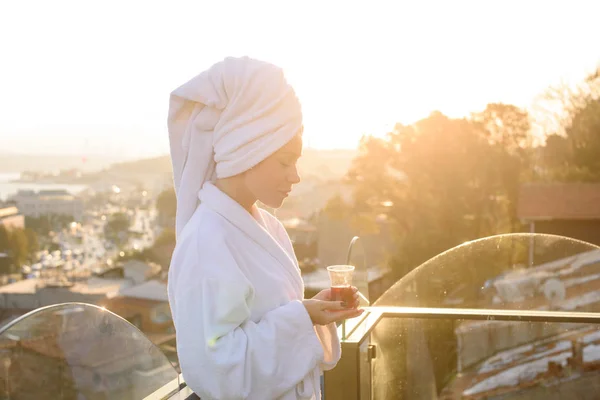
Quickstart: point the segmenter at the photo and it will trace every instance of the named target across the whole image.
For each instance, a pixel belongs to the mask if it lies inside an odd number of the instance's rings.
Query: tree
[[[37,251],[37,237],[33,231],[16,228],[10,229],[6,229],[4,226],[0,225],[0,252],[8,254],[14,265],[18,267],[22,265],[29,259],[33,252]]]
[[[121,244],[125,242],[128,236],[128,231],[130,227],[131,222],[129,216],[125,213],[116,213],[111,215],[105,226],[105,236],[117,244]]]
[[[151,247],[139,251],[133,250],[128,251],[124,255],[117,258],[117,261],[126,261],[131,259],[135,259],[146,262],[152,262],[161,265],[164,270],[168,269],[170,262],[173,249],[175,246],[176,238],[174,229],[165,228],[156,239]]]
[[[517,153],[521,154],[526,149],[532,146],[529,116],[527,112],[515,106],[499,103],[492,103],[487,105],[484,111],[472,115],[472,120],[478,122],[482,125],[484,135],[492,145],[497,145],[506,152],[512,154]]]
[[[0,225],[0,252],[6,252],[10,250],[10,245],[11,245],[10,241],[9,232],[5,227],[4,225]]]
[[[119,255],[115,261],[121,262],[125,262],[131,260],[138,260],[144,262],[150,262],[159,263],[151,249],[145,249],[141,250],[132,250],[128,251],[122,256]]]
[[[29,249],[29,245],[27,237],[23,229],[14,229],[9,232],[11,250],[14,262],[19,267],[23,265],[28,259],[30,253]]]
[[[155,240],[153,244],[153,247],[158,247],[166,245],[174,245],[176,242],[176,234],[174,229],[169,228],[165,228]]]
[[[323,211],[327,214],[328,217],[337,220],[343,220],[349,217],[351,211],[349,206],[344,200],[340,194],[336,194],[330,199],[328,201],[325,206]]]
[[[25,226],[35,231],[39,234],[43,236],[47,236],[52,229],[52,225],[50,219],[48,215],[42,215],[44,216],[37,217],[25,216]]]
[[[392,228],[396,243],[391,266],[399,277],[435,255],[466,241],[494,234],[513,231],[519,223],[516,219],[516,201],[520,179],[527,174],[530,141],[528,115],[514,106],[492,103],[484,111],[466,119],[451,119],[438,112],[410,126],[398,125],[384,138],[363,138],[359,155],[354,161],[347,178],[353,187],[352,213],[364,214],[371,212],[370,220],[374,221],[377,215],[385,214]]]
[[[580,171],[579,176],[580,180],[594,181],[600,181],[600,99],[596,98],[590,98],[585,105],[574,113],[571,124],[566,128],[567,146],[569,150],[568,167],[575,171]]]
[[[41,236],[48,236],[50,231],[59,231],[67,227],[73,221],[72,217],[68,215],[56,214],[45,214],[38,217],[34,217],[28,216],[25,217],[25,226],[31,229]]]
[[[554,132],[547,137],[546,143],[541,152],[543,172],[538,178],[559,181],[576,181],[599,182],[600,178],[600,126],[600,68],[588,76],[581,84],[574,88],[564,87],[551,88],[546,96],[546,102],[560,104],[558,108],[552,108],[547,112],[555,123]]]
[[[159,219],[162,225],[174,225],[174,219],[175,221],[177,202],[176,195],[173,187],[163,190],[159,195],[156,202],[156,206],[158,213]]]
[[[527,112],[515,106],[498,103],[488,104],[484,111],[472,115],[471,119],[480,126],[483,135],[487,140],[492,149],[489,156],[494,157],[490,160],[495,166],[492,172],[496,176],[487,183],[496,185],[492,190],[494,196],[506,196],[502,204],[508,211],[506,223],[510,231],[517,230],[520,224],[517,217],[517,207],[518,195],[521,182],[531,178],[532,149],[533,145],[530,120]]]
[[[27,239],[28,245],[28,252],[30,256],[34,253],[38,251],[39,251],[39,242],[38,237],[35,231],[29,228],[25,228],[24,233]]]

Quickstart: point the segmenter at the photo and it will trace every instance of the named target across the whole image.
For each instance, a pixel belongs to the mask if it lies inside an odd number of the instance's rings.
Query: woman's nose
[[[295,184],[299,183],[301,179],[299,175],[297,167],[294,167],[292,172],[291,173],[288,178],[290,183]]]

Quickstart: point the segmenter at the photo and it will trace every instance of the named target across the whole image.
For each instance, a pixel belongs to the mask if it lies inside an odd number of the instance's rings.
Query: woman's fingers
[[[358,309],[358,301],[351,307],[343,302],[323,302],[324,309],[324,313],[326,313],[325,318],[329,323],[334,322],[338,322],[361,315],[365,311],[362,309]]]
[[[330,313],[330,318],[331,318],[330,322],[340,322],[344,320],[357,317],[361,315],[364,311],[364,309],[349,309],[351,310],[346,309],[346,310],[334,313]]]
[[[335,311],[345,310],[348,308],[346,303],[345,302],[335,301],[323,301],[321,302],[322,306],[322,310]]]
[[[362,309],[358,309],[358,303],[355,308],[348,308],[348,305],[343,302],[337,301],[327,301],[312,299],[308,300],[304,300],[303,303],[309,314],[313,324],[324,325],[334,322],[338,322],[361,315],[365,311]]]

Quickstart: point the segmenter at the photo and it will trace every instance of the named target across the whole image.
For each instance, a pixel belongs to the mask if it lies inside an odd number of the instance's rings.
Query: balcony
[[[585,243],[558,236],[517,234],[491,237],[463,244],[432,259],[398,281],[370,306],[365,292],[365,314],[338,327],[342,339],[342,358],[337,367],[324,375],[324,399],[329,400],[401,399],[592,399],[597,397],[600,378],[600,249]],[[163,353],[131,324],[106,310],[86,304],[68,303],[39,309],[4,327],[0,335],[0,397],[8,399],[42,398],[49,393],[53,399],[197,399]]]

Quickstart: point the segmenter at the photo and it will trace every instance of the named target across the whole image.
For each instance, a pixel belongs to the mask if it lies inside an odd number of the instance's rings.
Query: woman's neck
[[[257,199],[253,197],[251,193],[245,188],[243,184],[240,180],[238,176],[234,176],[234,177],[218,179],[215,182],[215,186],[224,193],[241,205],[245,209],[252,214],[252,208],[255,203]]]

